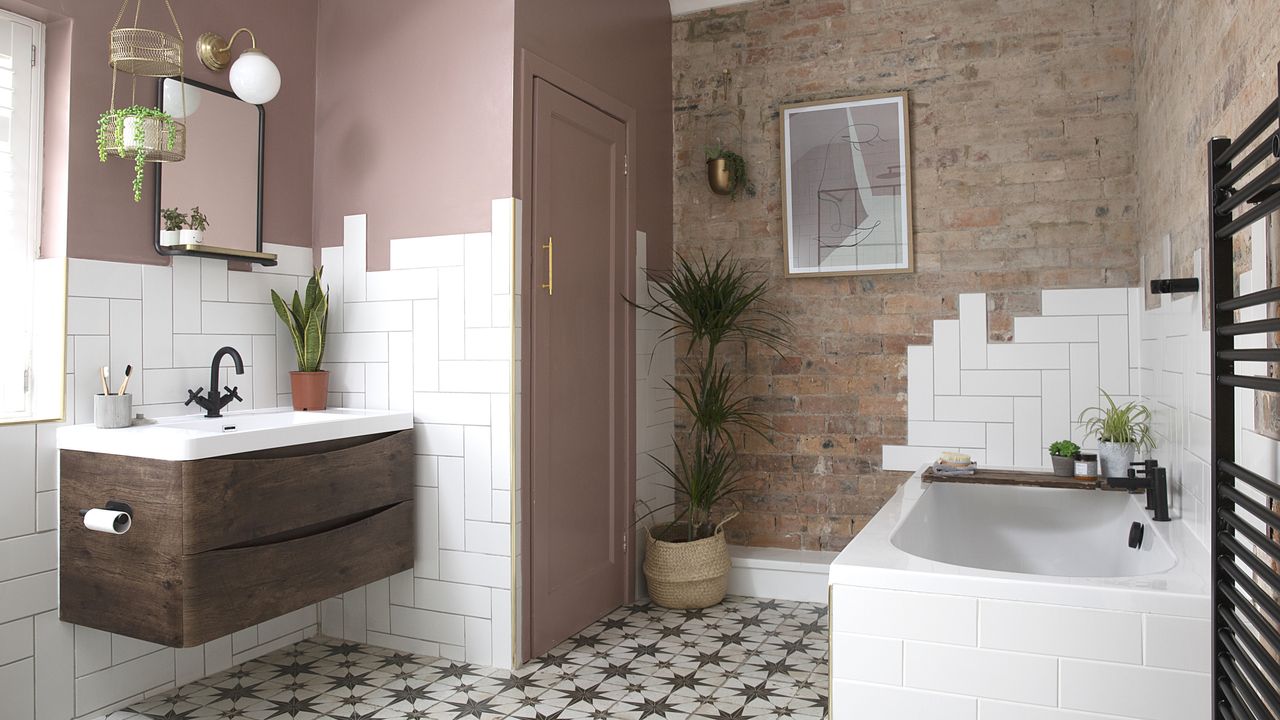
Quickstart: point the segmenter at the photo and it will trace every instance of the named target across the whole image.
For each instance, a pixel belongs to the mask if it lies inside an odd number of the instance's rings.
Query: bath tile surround
[[[331,296],[330,338],[325,365],[331,372],[331,406],[414,410],[417,439],[418,534],[415,569],[196,648],[176,650],[57,621],[57,458],[53,435],[60,423],[0,427],[0,448],[18,482],[6,483],[0,508],[0,682],[0,697],[15,698],[15,716],[54,720],[91,717],[280,648],[320,632],[359,642],[489,666],[511,667],[513,654],[511,421],[512,285],[511,243],[514,199],[496,200],[489,232],[392,240],[392,269],[370,273],[365,266],[365,217],[346,217],[344,246],[320,251]],[[291,342],[270,306],[269,290],[289,294],[305,285],[314,260],[311,249],[271,244],[267,249],[280,255],[279,266],[229,273],[223,261],[175,257],[171,268],[75,259],[69,261],[66,423],[91,421],[98,367],[135,365],[130,387],[137,412],[158,416],[193,413],[177,401],[208,382],[208,361],[219,346],[232,345],[244,355],[245,375],[223,368],[221,383],[239,386],[244,409],[290,405],[288,372],[295,361]],[[653,508],[670,501],[653,458],[670,458],[671,406],[664,379],[673,375],[671,343],[656,344],[664,326],[641,315],[637,319],[638,500]]]
[[[883,447],[884,469],[914,471],[946,450],[958,450],[971,454],[977,462],[996,466],[1049,467],[1047,448],[1051,442],[1069,437],[1087,447],[1097,444],[1086,441],[1076,420],[1083,410],[1101,403],[1100,387],[1119,403],[1138,398],[1140,359],[1139,355],[1140,293],[1134,288],[1043,290],[1041,316],[1013,318],[1013,342],[993,343],[988,341],[988,303],[986,294],[961,294],[958,299],[959,319],[933,321],[933,345],[907,347],[907,445]]]

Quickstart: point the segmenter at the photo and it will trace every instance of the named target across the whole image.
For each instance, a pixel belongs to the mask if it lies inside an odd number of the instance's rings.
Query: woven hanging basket
[[[175,120],[169,121],[151,117],[141,118],[132,117],[120,118],[113,117],[108,119],[105,128],[108,140],[104,146],[108,155],[118,155],[122,153],[126,157],[135,157],[140,148],[147,162],[175,162],[185,159],[186,128],[184,123]],[[137,122],[142,122],[141,143],[136,133]],[[122,119],[124,124],[123,129],[118,126]],[[169,136],[172,125],[172,138]]]
[[[174,77],[182,74],[183,41],[161,31],[134,27],[111,29],[109,36],[109,65],[116,70],[138,76],[153,77]]]
[[[670,542],[654,538],[650,529],[646,528],[647,546],[644,571],[651,600],[660,606],[672,609],[695,609],[706,608],[720,603],[726,595],[730,561],[722,526],[734,517],[735,513],[717,525],[712,537],[686,542]]]

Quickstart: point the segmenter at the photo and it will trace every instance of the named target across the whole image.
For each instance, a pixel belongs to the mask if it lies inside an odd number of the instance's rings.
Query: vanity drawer
[[[413,499],[414,466],[412,429],[396,432],[183,463],[184,554],[190,555],[261,541],[339,518],[345,518]]]
[[[409,500],[360,515],[311,534],[260,544],[211,551],[184,556],[183,627],[180,646],[191,647],[411,568],[414,562],[413,533],[414,502]]]

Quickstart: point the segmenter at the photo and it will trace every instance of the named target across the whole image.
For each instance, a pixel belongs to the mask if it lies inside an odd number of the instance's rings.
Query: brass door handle
[[[554,257],[553,238],[549,236],[547,244],[541,245],[543,249],[547,250],[548,264],[548,282],[541,285],[541,287],[548,290],[548,296],[553,295],[554,275]]]

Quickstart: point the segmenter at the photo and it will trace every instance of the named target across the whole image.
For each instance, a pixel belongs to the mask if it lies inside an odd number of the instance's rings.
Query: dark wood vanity
[[[64,621],[175,647],[194,646],[413,567],[414,555],[413,433],[408,430],[204,459],[177,462],[61,449],[60,617]],[[79,511],[113,501],[132,507],[133,527],[121,536],[86,529]]]

